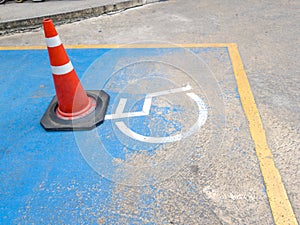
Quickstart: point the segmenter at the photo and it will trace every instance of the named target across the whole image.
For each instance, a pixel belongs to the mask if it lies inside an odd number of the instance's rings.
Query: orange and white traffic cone
[[[42,126],[47,130],[51,131],[62,130],[82,130],[91,129],[103,122],[109,100],[109,96],[103,91],[87,91],[86,93],[81,84],[70,60],[55,28],[51,19],[44,19],[43,24],[46,42],[50,61],[56,94],[41,121]]]

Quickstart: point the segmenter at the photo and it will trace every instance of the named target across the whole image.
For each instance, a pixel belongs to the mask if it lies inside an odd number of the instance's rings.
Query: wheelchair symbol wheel
[[[188,131],[170,136],[164,137],[160,137],[146,136],[138,133],[129,128],[123,121],[119,121],[115,122],[117,128],[125,135],[133,139],[141,142],[157,144],[175,142],[192,135],[200,129],[204,125],[206,121],[208,116],[208,112],[205,104],[203,100],[199,96],[192,92],[190,92],[193,88],[189,85],[179,88],[171,89],[163,91],[147,94],[145,98],[143,107],[142,111],[136,112],[124,112],[124,110],[127,100],[126,98],[121,98],[114,114],[106,115],[105,120],[109,120],[125,118],[145,116],[149,116],[152,102],[153,98],[161,96],[166,95],[174,94],[182,92],[186,92],[186,95],[190,98],[196,103],[198,111],[198,116],[196,122],[192,125]]]

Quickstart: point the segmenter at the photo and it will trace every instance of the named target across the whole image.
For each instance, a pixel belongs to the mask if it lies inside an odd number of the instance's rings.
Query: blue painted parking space
[[[207,65],[207,61],[230,64],[226,48],[137,48],[111,49],[95,48],[91,49],[67,49],[68,54],[86,90],[95,90],[104,89],[111,97],[105,121],[102,125],[90,131],[64,132],[47,132],[40,126],[40,120],[55,93],[46,50],[0,50],[1,66],[0,86],[1,94],[1,120],[0,203],[1,215],[0,220],[2,224],[30,223],[41,224],[98,224],[116,224],[123,215],[116,207],[118,200],[122,200],[122,196],[116,197],[115,191],[118,185],[145,187],[155,190],[155,184],[170,178],[182,168],[196,151],[202,148],[211,149],[222,141],[216,137],[222,136],[224,124],[224,108],[218,85],[212,72]],[[129,217],[127,222],[131,224],[144,223],[142,217],[151,223],[150,209],[142,208],[137,216]],[[143,197],[146,202],[156,201],[153,196],[147,195]],[[201,153],[201,157],[208,153],[212,157],[214,152]],[[213,140],[208,143],[202,140]],[[232,91],[236,93],[235,86]]]

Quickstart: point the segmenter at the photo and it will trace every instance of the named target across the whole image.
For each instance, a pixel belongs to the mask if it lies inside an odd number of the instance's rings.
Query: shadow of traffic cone
[[[103,122],[105,115],[109,99],[109,96],[103,91],[87,91],[86,93],[81,84],[70,60],[60,39],[51,19],[44,19],[43,24],[46,42],[51,66],[56,95],[53,99],[43,117],[41,120],[41,125],[48,131],[71,130],[86,130],[91,129]]]

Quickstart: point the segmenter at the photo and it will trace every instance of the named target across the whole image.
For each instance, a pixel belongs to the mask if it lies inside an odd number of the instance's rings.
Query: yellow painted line
[[[116,44],[93,45],[65,45],[64,44],[65,48],[74,49],[95,48],[113,49],[114,48],[176,48],[180,47],[185,48],[212,48],[225,47],[229,47],[227,46],[231,44],[225,43],[214,43],[194,44],[172,44],[166,43],[168,44],[130,44],[126,45]],[[44,46],[0,46],[0,50],[37,50],[46,49],[46,45]]]
[[[66,45],[67,48],[176,48],[180,47],[185,48],[197,48],[201,47],[203,48],[205,47],[210,48],[223,47],[227,47],[228,45],[228,43],[214,43],[194,44],[173,44],[169,43],[163,44],[153,44],[150,43],[146,44],[137,44],[113,45],[70,45]]]
[[[228,48],[229,53],[231,60],[234,73],[236,79],[242,105],[249,124],[251,135],[255,145],[256,151],[265,185],[274,221],[276,225],[283,225],[287,224],[294,225],[298,225],[296,218],[289,200],[279,172],[275,165],[272,153],[268,146],[265,133],[257,107],[240,57],[238,50],[237,45],[233,43],[206,43],[204,44],[137,44],[121,45],[117,44],[109,45],[65,45],[66,48],[73,49],[96,48],[112,49],[115,48],[176,48],[180,47],[185,48],[217,48],[224,47]],[[46,46],[0,46],[0,50],[35,50],[46,49]]]
[[[42,49],[46,49],[46,46],[0,46],[0,50],[35,50]]]
[[[263,176],[270,205],[272,212],[275,224],[280,225],[286,225],[284,224],[294,225],[298,224],[294,213],[288,197],[279,172],[275,165],[272,153],[268,146],[264,129],[261,120],[251,89],[239,54],[237,44],[229,44],[228,49],[232,64],[233,69],[237,83],[239,93],[243,108],[248,121],[250,130],[255,146],[258,159],[260,164],[260,168]]]

